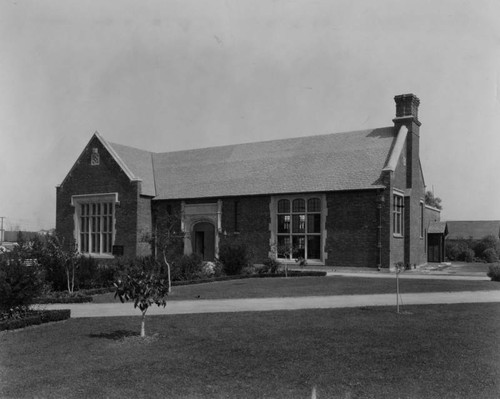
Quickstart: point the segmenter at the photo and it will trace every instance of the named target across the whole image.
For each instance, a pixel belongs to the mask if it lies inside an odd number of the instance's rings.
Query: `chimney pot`
[[[413,117],[418,124],[418,109],[420,102],[419,98],[413,94],[401,94],[403,95],[398,95],[394,97],[396,104],[396,118]]]

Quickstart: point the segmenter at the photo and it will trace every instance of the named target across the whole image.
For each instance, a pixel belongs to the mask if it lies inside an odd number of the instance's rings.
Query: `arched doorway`
[[[194,225],[192,235],[193,252],[199,254],[204,261],[213,261],[215,256],[215,228],[213,224],[208,222],[200,222]]]

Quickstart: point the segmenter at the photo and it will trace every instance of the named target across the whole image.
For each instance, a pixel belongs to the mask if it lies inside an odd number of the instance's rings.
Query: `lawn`
[[[276,297],[287,297],[364,294],[379,294],[394,293],[396,289],[396,278],[371,278],[334,276],[333,277],[257,278],[216,282],[184,286],[174,286],[168,300],[211,299],[257,298]],[[402,293],[439,292],[448,292],[486,290],[500,290],[499,282],[483,281],[400,279],[400,289]],[[94,303],[102,303],[115,302],[114,293],[94,296]]]
[[[142,341],[138,336],[140,317],[76,319],[9,332],[0,332],[0,397],[25,398],[159,398],[309,398],[314,388],[318,398],[500,398],[500,321],[500,304],[461,304],[405,307],[406,314],[396,314],[393,308],[366,308],[163,316],[148,317],[148,330],[152,336]]]

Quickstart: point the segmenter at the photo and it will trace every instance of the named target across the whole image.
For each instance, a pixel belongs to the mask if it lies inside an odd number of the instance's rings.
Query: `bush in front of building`
[[[241,273],[243,269],[251,264],[251,256],[248,247],[243,241],[225,239],[219,247],[219,259],[223,266],[224,273],[228,275],[237,275]]]
[[[201,257],[197,254],[194,253],[190,255],[183,255],[176,261],[171,262],[172,281],[179,281],[194,280],[202,278],[203,274],[203,261]]]
[[[273,258],[268,258],[263,262],[263,266],[262,267],[258,269],[258,273],[261,274],[277,274],[282,264],[275,259]]]
[[[491,259],[494,253],[497,259],[500,254],[500,242],[499,238],[492,235],[487,235],[477,242],[475,244],[473,247],[476,257],[484,260],[489,263],[495,262],[497,260],[489,261],[487,259]]]
[[[496,251],[492,248],[486,248],[488,249],[484,250],[482,254],[483,258],[486,262],[487,263],[494,263],[499,261],[499,257]]]
[[[26,265],[21,258],[15,254],[4,254],[0,259],[0,313],[10,312],[13,309],[28,309],[43,290],[44,284],[42,269],[36,265]]]
[[[470,250],[472,245],[471,240],[461,239],[457,239],[459,240],[447,241],[445,246],[446,254],[447,258],[451,261],[465,261],[466,253],[469,248]]]
[[[500,241],[496,236],[488,235],[479,240],[465,239],[460,239],[448,241],[446,243],[446,256],[451,261],[463,261],[467,262],[480,261],[491,263],[496,262],[500,256]]]
[[[490,265],[489,267],[489,271],[487,272],[487,276],[491,278],[491,281],[500,281],[500,265],[496,264],[498,265]]]

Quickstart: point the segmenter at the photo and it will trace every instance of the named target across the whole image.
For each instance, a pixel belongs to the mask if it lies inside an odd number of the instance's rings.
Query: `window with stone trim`
[[[114,232],[115,220],[115,207],[117,195],[113,194],[108,195],[88,196],[73,196],[73,203],[75,210],[75,237],[78,251],[83,254],[95,255],[111,255],[114,242],[115,230]]]
[[[280,199],[277,202],[277,254],[280,259],[291,259],[303,258],[307,260],[321,260],[321,202],[320,198],[313,197],[309,198],[305,197],[294,198]]]
[[[403,236],[404,228],[404,215],[403,211],[404,207],[404,197],[401,195],[395,193],[393,196],[393,234],[396,236]]]

